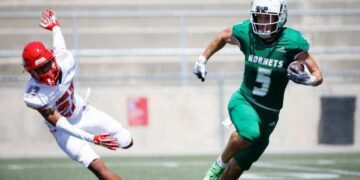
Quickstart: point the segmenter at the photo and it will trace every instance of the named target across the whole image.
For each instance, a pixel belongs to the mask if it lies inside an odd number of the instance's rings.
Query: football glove
[[[52,30],[55,26],[59,26],[60,24],[56,17],[55,11],[49,9],[47,10],[42,13],[41,22],[39,25],[45,29],[52,31]]]
[[[206,70],[206,64],[207,60],[202,54],[195,63],[193,70],[193,74],[194,74],[203,82],[205,81],[205,77],[207,73]]]
[[[113,137],[112,137],[110,133],[102,133],[94,136],[93,140],[94,144],[96,144],[107,148],[111,150],[115,150],[119,147],[119,143],[117,142],[117,138]]]
[[[289,79],[298,84],[309,85],[314,85],[316,82],[316,78],[312,75],[307,67],[307,65],[303,62],[301,62],[302,67],[303,65],[304,71],[301,71],[297,69],[292,68],[292,66],[288,66],[290,67],[287,69],[287,75]]]

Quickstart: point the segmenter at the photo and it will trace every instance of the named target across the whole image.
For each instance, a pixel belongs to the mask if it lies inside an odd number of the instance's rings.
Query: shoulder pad
[[[38,109],[44,107],[48,104],[49,100],[48,97],[43,94],[38,91],[40,91],[40,87],[36,86],[30,85],[25,92],[24,95],[23,99],[26,105],[31,108],[36,109]]]

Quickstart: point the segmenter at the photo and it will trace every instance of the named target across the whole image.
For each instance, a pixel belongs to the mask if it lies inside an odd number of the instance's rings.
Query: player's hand
[[[50,9],[47,10],[42,13],[41,22],[39,25],[45,29],[52,31],[52,30],[55,26],[59,26],[60,24],[56,17],[55,11],[54,11]]]
[[[300,71],[300,70],[289,67],[287,70],[287,75],[289,79],[296,83],[306,85],[314,85],[316,81],[316,78],[310,73],[309,69],[308,69],[306,64],[302,62],[301,65],[303,66],[304,70],[305,71]]]
[[[207,61],[205,57],[201,55],[195,63],[195,65],[193,69],[193,74],[194,74],[200,79],[201,79],[202,82],[205,81],[205,77],[207,73],[206,70],[206,61]]]
[[[111,150],[117,150],[115,149],[119,148],[119,144],[116,137],[112,137],[110,133],[102,133],[94,136],[93,142],[98,145],[105,147]]]

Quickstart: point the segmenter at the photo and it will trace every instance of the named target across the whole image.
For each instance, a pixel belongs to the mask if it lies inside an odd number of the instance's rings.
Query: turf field
[[[338,179],[351,180],[360,179],[360,153],[327,154],[323,153],[321,154],[282,154],[264,155],[258,162],[253,165],[252,169],[244,174],[242,179],[282,179],[286,180],[291,179]],[[207,169],[216,157],[214,156],[177,156],[175,157],[109,157],[103,158],[109,167],[121,175],[124,179],[133,180],[200,180]],[[91,173],[78,164],[68,159],[2,159],[0,162],[0,180],[62,180],[66,179],[71,180],[83,180],[96,179]]]

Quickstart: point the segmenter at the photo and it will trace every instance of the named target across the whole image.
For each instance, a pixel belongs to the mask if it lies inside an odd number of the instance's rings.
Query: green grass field
[[[243,175],[242,179],[282,179],[286,180],[291,179],[338,179],[351,180],[360,179],[360,153],[353,153],[329,154],[324,153],[320,154],[265,154],[258,162],[253,165],[252,169]],[[174,157],[109,157],[103,158],[108,166],[127,180],[200,180],[210,165],[216,158],[216,156],[178,156]],[[52,159],[4,159],[0,160],[0,180],[7,180],[81,180],[97,179],[91,173],[80,165],[68,159],[58,158]]]

